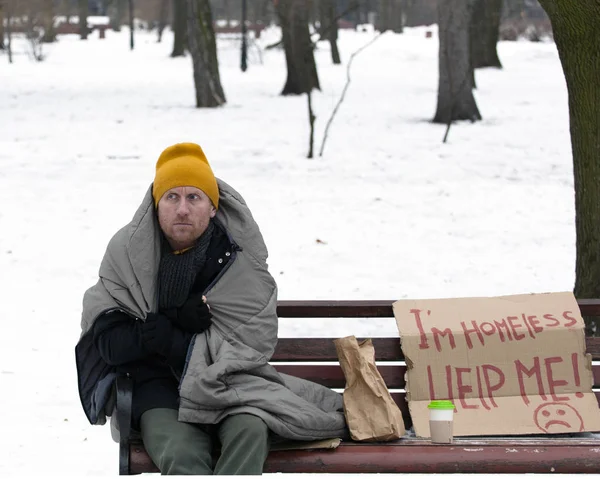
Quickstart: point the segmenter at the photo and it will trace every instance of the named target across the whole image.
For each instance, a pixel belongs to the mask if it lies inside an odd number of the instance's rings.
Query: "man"
[[[76,349],[80,396],[90,423],[103,424],[107,415],[113,415],[113,382],[119,374],[133,378],[133,427],[140,430],[148,453],[163,474],[261,474],[271,438],[305,440],[347,436],[340,395],[318,385],[277,373],[268,363],[275,347],[277,336],[277,287],[266,266],[267,252],[260,232],[244,200],[228,184],[216,179],[202,149],[194,143],[180,143],[164,150],[157,161],[154,182],[132,221],[112,238],[100,268],[100,280],[83,296],[82,335]],[[220,455],[213,465],[214,445],[220,445]]]

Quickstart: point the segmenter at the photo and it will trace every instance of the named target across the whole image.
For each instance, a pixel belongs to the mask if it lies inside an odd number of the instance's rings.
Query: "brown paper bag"
[[[352,439],[359,441],[384,441],[396,439],[405,434],[404,424],[401,412],[391,396],[384,381],[375,365],[375,351],[371,340],[367,339],[359,344],[354,336],[334,340],[338,358],[346,379],[346,385],[343,396],[344,410],[346,419]]]

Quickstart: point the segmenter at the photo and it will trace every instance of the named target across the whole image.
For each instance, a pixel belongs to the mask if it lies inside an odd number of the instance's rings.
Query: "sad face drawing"
[[[553,402],[551,403],[545,403],[537,407],[534,413],[534,420],[537,427],[545,433],[558,433],[581,432],[584,426],[582,418],[575,408],[563,402]]]

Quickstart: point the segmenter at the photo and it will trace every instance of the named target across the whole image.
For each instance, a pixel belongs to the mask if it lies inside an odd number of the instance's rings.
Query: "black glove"
[[[205,303],[201,294],[196,295],[191,297],[178,309],[176,318],[172,318],[173,322],[185,331],[196,334],[201,333],[209,328],[212,323],[212,314],[207,304]]]
[[[153,313],[148,313],[146,320],[141,325],[141,334],[144,345],[149,351],[168,357],[171,349],[173,332],[173,326],[170,320],[165,315]]]

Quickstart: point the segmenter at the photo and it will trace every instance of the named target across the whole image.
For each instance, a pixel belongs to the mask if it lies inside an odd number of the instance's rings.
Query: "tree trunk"
[[[358,4],[357,13],[357,24],[364,25],[368,23],[368,11],[367,7],[366,2],[365,0],[359,0]]]
[[[501,16],[503,0],[474,0],[473,11],[470,27],[471,56],[473,68],[490,67],[502,68],[497,51],[497,44],[499,36],[499,28]]]
[[[224,14],[226,22],[227,27],[231,26],[231,21],[232,17],[231,16],[231,12],[229,0],[223,0],[224,7]]]
[[[305,0],[304,3],[305,3],[308,15],[308,22],[309,26],[313,26],[316,31],[316,23],[319,16],[319,4],[321,0],[315,0],[317,1],[309,0]]]
[[[187,28],[186,0],[173,0],[173,24],[174,38],[173,49],[170,57],[177,57],[184,56],[186,44]]]
[[[73,7],[74,7],[73,3],[69,0],[62,0],[60,7],[62,12],[64,12],[66,23],[69,24],[71,23],[71,17],[75,15],[73,11]],[[110,9],[110,5],[109,3],[109,7]]]
[[[7,46],[6,44],[9,63],[11,64],[13,63],[12,54],[12,10],[10,4],[7,9],[6,16],[6,24]]]
[[[4,41],[5,33],[4,21],[5,19],[4,6],[1,0],[0,3],[0,50],[5,50],[5,45]]]
[[[456,120],[469,120],[474,121],[482,119],[473,96],[472,68],[470,59],[469,28],[471,11],[470,6],[471,0],[439,0],[438,8],[439,22],[439,78],[437,110],[433,122],[448,124]]]
[[[317,0],[316,5],[318,10],[317,15],[319,26],[318,32],[319,34],[319,41],[324,39],[325,28],[329,25],[329,0]]]
[[[576,255],[574,295],[578,298],[600,298],[600,82],[600,28],[600,3],[596,0],[541,0],[540,2],[550,17],[555,41],[564,72],[568,92],[571,141],[572,146],[575,198]],[[583,318],[586,322],[586,334],[600,336],[600,318]]]
[[[226,102],[220,79],[215,36],[209,0],[187,0],[187,6],[188,42],[193,64],[194,79],[196,94],[196,104],[197,108],[206,107],[218,107]]]
[[[403,33],[403,16],[401,0],[378,0],[378,9],[376,30],[383,32],[390,30],[396,33]]]
[[[378,0],[377,4],[377,13],[375,29],[382,33],[388,30],[389,18],[387,14],[388,9],[390,0]]]
[[[129,12],[128,16],[130,43],[130,50],[134,50],[134,34],[135,30],[134,11],[134,0],[128,0],[128,6]]]
[[[308,105],[309,121],[309,127],[310,131],[309,138],[309,151],[306,158],[312,159],[314,156],[314,125],[316,117],[314,114],[312,106],[312,93],[309,91],[307,94]]]
[[[127,6],[127,0],[113,0],[111,9],[111,13],[110,20],[111,28],[116,32],[120,32]]]
[[[47,1],[43,3],[43,15],[44,33],[40,41],[44,43],[51,43],[56,41],[56,31],[54,25],[54,19],[55,15],[54,8],[54,1]]]
[[[244,73],[247,69],[247,64],[248,42],[248,33],[247,28],[248,24],[247,15],[247,10],[248,4],[247,0],[242,0],[241,19],[241,34],[242,38],[241,51],[241,69]]]
[[[257,23],[258,15],[257,9],[258,7],[255,0],[248,0],[247,10],[248,9],[247,15],[247,19],[249,23],[249,24],[254,25]]]
[[[258,0],[260,3],[259,16],[258,21],[264,25],[269,25],[273,21],[271,8],[274,6],[272,0]]]
[[[79,0],[78,5],[79,24],[80,36],[81,40],[87,40],[88,36],[87,18],[88,16],[88,0]]]
[[[308,25],[308,7],[304,0],[279,0],[277,6],[282,28],[282,33],[287,69],[287,79],[281,95],[309,93],[312,89],[320,89],[319,82]]]
[[[395,33],[399,33],[399,34],[403,33],[403,15],[402,0],[391,0],[392,5],[391,20],[391,30]]]
[[[157,42],[162,42],[162,36],[168,22],[169,8],[169,0],[160,0],[160,6],[158,24],[158,35]]]
[[[405,9],[406,16],[404,25],[410,27],[426,25],[431,25],[437,22],[437,2],[429,0],[425,1],[421,0],[408,0],[405,4]]]
[[[332,59],[333,64],[341,64],[339,49],[337,44],[338,34],[338,23],[336,9],[336,4],[335,0],[319,0],[320,37],[329,40]]]
[[[404,33],[404,28],[402,10],[402,0],[379,0],[382,4],[383,10],[385,17],[384,23],[386,28],[382,32],[386,30],[390,30],[396,33]]]

